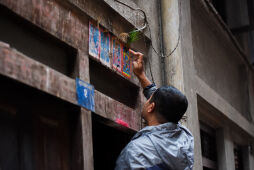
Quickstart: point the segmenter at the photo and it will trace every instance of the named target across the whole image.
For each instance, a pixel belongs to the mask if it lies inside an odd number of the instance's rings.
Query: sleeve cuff
[[[144,88],[143,93],[147,100],[148,99],[152,96],[152,95],[157,89],[156,85],[153,83]]]

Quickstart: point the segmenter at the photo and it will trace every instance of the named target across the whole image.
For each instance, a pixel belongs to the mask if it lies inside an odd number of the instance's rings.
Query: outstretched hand
[[[133,67],[133,71],[136,76],[139,77],[143,75],[144,75],[144,66],[143,57],[144,55],[142,53],[133,51],[134,50],[129,49],[129,52],[134,56],[133,59],[133,63],[132,61]]]
[[[144,70],[144,64],[143,57],[144,55],[142,53],[138,52],[136,52],[130,49],[129,52],[134,56],[133,59],[133,71],[135,75],[136,75],[140,82],[142,87],[144,88],[151,84],[151,83],[147,77],[146,76]]]

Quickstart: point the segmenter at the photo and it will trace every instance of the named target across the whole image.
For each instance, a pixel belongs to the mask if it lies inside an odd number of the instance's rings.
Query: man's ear
[[[149,104],[147,112],[148,111],[150,113],[152,113],[154,111],[155,107],[155,103],[153,102]]]

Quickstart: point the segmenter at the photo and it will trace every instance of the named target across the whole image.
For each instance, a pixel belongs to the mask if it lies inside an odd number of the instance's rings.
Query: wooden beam
[[[81,119],[82,132],[83,150],[83,166],[84,170],[93,170],[94,168],[93,150],[92,130],[92,114],[91,112],[86,110],[86,109],[81,108],[81,115],[80,113]]]
[[[47,66],[28,57],[14,49],[9,47],[8,44],[0,43],[0,74],[10,78],[14,79],[27,85],[38,89],[42,91],[57,97],[63,100],[71,103],[77,105],[75,82],[75,80],[64,75]],[[95,113],[114,121],[119,118],[129,124],[129,128],[136,130],[140,129],[141,118],[139,114],[141,110],[141,103],[139,103],[137,108],[133,109],[115,100],[96,90],[95,91]],[[81,67],[85,69],[80,69],[79,75],[83,78],[88,82],[90,81],[87,68]],[[85,54],[79,54],[80,63],[82,61],[84,65],[88,66],[88,56],[85,56]]]

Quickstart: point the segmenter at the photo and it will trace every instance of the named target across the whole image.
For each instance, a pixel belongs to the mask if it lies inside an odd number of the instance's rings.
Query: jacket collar
[[[141,135],[151,133],[160,131],[164,130],[169,131],[169,130],[173,130],[179,127],[180,125],[179,123],[177,124],[170,122],[168,122],[166,123],[154,126],[147,126],[139,131],[139,132],[136,133],[132,139],[133,140],[141,136]]]

